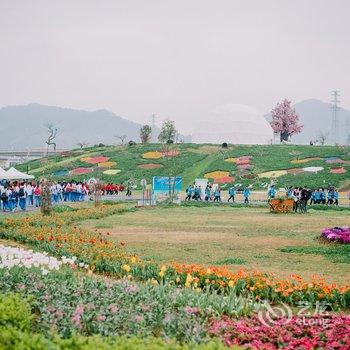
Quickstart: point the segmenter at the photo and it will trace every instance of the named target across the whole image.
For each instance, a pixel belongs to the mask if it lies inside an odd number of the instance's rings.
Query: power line
[[[152,130],[154,130],[156,125],[156,114],[152,114],[151,118]]]
[[[332,92],[332,96],[333,98],[331,102],[332,102],[332,136],[334,144],[336,144],[338,141],[338,112],[339,108],[338,105],[340,102],[338,99],[339,95],[339,91],[335,90]]]

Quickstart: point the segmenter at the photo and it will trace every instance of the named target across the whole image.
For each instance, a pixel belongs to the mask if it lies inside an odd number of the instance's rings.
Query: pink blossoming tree
[[[290,137],[294,134],[300,133],[302,131],[303,125],[299,124],[299,117],[295,110],[291,105],[291,101],[285,99],[280,103],[278,103],[276,107],[272,110],[272,118],[271,125],[274,132],[280,134],[280,141],[288,141]]]

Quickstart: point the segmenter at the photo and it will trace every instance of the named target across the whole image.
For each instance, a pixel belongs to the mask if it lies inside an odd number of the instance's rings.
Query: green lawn
[[[243,267],[249,270],[258,270],[274,272],[282,276],[296,273],[308,278],[314,274],[321,275],[332,281],[349,282],[350,260],[346,258],[350,254],[349,247],[329,246],[319,242],[316,238],[323,227],[349,225],[349,211],[321,211],[311,210],[308,215],[293,214],[285,215],[270,214],[266,208],[235,208],[220,206],[209,207],[186,207],[143,209],[121,215],[117,215],[98,220],[89,220],[83,223],[83,226],[99,230],[103,233],[109,233],[116,242],[124,241],[128,250],[134,252],[142,258],[164,262],[174,261],[210,265],[228,265],[232,270]],[[334,259],[338,250],[340,259]],[[324,252],[332,249],[331,255]]]

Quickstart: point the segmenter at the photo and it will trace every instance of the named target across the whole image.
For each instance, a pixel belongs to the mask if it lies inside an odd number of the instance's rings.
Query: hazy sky
[[[159,119],[172,118],[183,131],[187,124],[200,119],[206,111],[218,105],[231,102],[252,106],[265,113],[285,96],[296,102],[313,97],[329,102],[331,89],[341,90],[342,107],[350,108],[350,0],[122,0],[42,0],[0,0],[0,106],[37,102],[44,104],[92,110],[105,108],[135,121],[147,122],[152,113],[158,114]]]

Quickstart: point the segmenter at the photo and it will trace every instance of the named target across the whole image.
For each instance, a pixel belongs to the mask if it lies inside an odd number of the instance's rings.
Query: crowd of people
[[[286,192],[285,196],[294,200],[294,204],[293,208],[294,212],[306,212],[308,204],[312,205],[316,204],[327,205],[332,205],[339,206],[339,191],[334,187],[330,185],[327,191],[323,188],[312,190],[306,187],[289,187]],[[222,190],[219,185],[214,185],[209,183],[203,192],[200,185],[189,185],[186,189],[186,195],[185,200],[189,201],[193,200],[198,201],[202,201],[203,199],[207,202],[211,201],[214,202],[222,202]],[[227,189],[227,202],[235,202],[237,194],[241,195],[244,203],[249,205],[251,192],[249,185],[239,189],[233,185]],[[275,186],[273,184],[268,187],[267,194],[267,201],[276,198],[278,192]],[[350,192],[349,194],[349,200],[350,198]]]
[[[221,197],[222,190],[220,186],[208,183],[204,190],[204,196],[202,192],[202,187],[199,185],[189,185],[186,189],[186,195],[185,200],[188,201],[194,200],[198,201],[202,201],[202,196],[206,202],[222,202],[222,195]],[[235,202],[236,194],[241,193],[245,204],[249,204],[249,200],[251,191],[249,187],[244,187],[244,189],[237,190],[235,186],[231,186],[228,190],[228,202]]]
[[[28,205],[29,206],[41,207],[41,203],[42,185],[38,182],[32,182],[30,181],[22,182],[15,181],[11,183],[8,182],[0,184],[1,209],[4,211],[17,211],[18,209],[25,211]],[[71,201],[73,202],[84,201],[89,192],[88,185],[82,182],[73,182],[60,182],[52,183],[50,187],[51,199],[53,203],[58,203],[64,201]]]
[[[0,182],[0,210],[11,212],[19,210],[26,210],[27,206],[41,207],[41,196],[42,188],[40,182],[29,181],[23,182],[15,181],[13,182]],[[339,191],[334,187],[330,186],[326,189],[322,188],[311,190],[306,187],[289,187],[286,191],[286,197],[294,200],[294,204],[293,208],[294,212],[306,212],[308,204],[312,205],[316,204],[325,205],[339,205]],[[71,182],[53,182],[50,186],[50,190],[52,203],[85,201],[89,196],[89,187],[87,183],[83,182],[69,181]],[[221,185],[208,183],[204,189],[199,185],[194,184],[190,185],[186,188],[186,201],[190,201],[223,202]],[[227,189],[227,202],[235,202],[238,196],[242,196],[242,201],[246,204],[250,204],[251,186],[239,187],[232,186]],[[109,183],[102,186],[102,195],[117,195],[121,192],[126,191],[126,195],[131,195],[131,186],[127,185]],[[267,194],[267,200],[275,199],[278,191],[273,184],[268,187]]]
[[[327,189],[321,188],[316,189],[312,190],[307,187],[289,187],[287,191],[286,196],[294,200],[294,204],[293,208],[294,212],[307,212],[307,206],[308,204],[312,205],[316,204],[327,205],[339,205],[339,193],[337,189],[330,185]],[[272,199],[275,198],[277,192],[274,185],[269,187],[268,194],[268,199]],[[350,200],[350,193],[349,198]]]
[[[16,181],[12,182],[0,182],[0,207],[2,211],[13,212],[19,210],[25,211],[29,205],[30,206],[41,207],[41,199],[42,187],[39,182],[31,181]],[[85,201],[89,196],[89,187],[87,183],[83,182],[69,181],[71,182],[52,182],[50,186],[51,199],[52,203],[56,204],[62,202],[78,202]],[[125,190],[125,186],[110,183],[102,186],[102,195],[116,195],[120,192]]]

